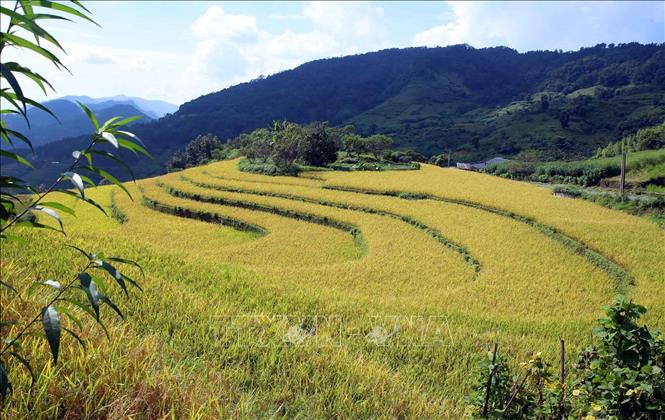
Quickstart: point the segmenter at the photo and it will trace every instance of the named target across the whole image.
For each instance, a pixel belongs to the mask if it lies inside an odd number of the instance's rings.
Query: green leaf
[[[46,0],[32,0],[31,3],[32,6],[39,6],[55,10],[69,14],[73,15],[86,20],[98,26],[99,26],[96,22],[89,17],[74,8],[67,6],[63,4]],[[80,2],[78,5],[81,7]]]
[[[74,249],[78,251],[85,256],[88,260],[92,261],[94,259],[93,256],[82,249],[76,246],[67,244],[66,246],[67,246]]]
[[[0,286],[2,286],[10,290],[16,294],[16,295],[20,296],[20,294],[16,288],[9,284],[4,282],[5,281],[0,280]]]
[[[3,37],[7,40],[11,42],[15,45],[31,50],[46,58],[57,67],[67,69],[60,61],[56,55],[32,42],[20,37],[10,33],[3,33]]]
[[[83,181],[80,175],[74,172],[66,172],[62,174],[65,178],[70,179],[72,183],[79,191],[82,197],[84,196],[84,186]]]
[[[24,220],[16,223],[15,226],[38,228],[50,230],[52,230],[59,233],[64,233],[63,231],[55,228],[51,226],[47,225],[41,223],[28,220]]]
[[[24,358],[20,355],[17,353],[12,351],[9,354],[18,360],[26,369],[29,373],[31,377],[31,383],[30,387],[32,388],[33,387],[35,382],[36,382],[36,377],[34,373],[28,360]]]
[[[74,210],[60,203],[52,202],[43,202],[39,204],[44,207],[49,207],[63,212],[69,214],[73,216],[75,216],[75,214]]]
[[[80,345],[85,349],[85,344],[83,340],[75,333],[71,330],[65,327],[62,328],[68,333],[74,338],[75,338]]]
[[[45,30],[35,22],[37,20],[36,16],[31,14],[23,15],[12,10],[2,7],[0,7],[1,12],[11,17],[13,22],[20,27],[33,34],[38,41],[38,38],[42,38],[47,40],[55,45],[64,52],[64,50],[55,38],[54,38]],[[52,15],[41,15],[40,19],[55,18],[61,18],[60,16]]]
[[[35,282],[28,288],[27,293],[28,297],[31,297],[35,289],[40,286],[47,286],[53,288],[57,290],[61,290],[62,287],[60,283],[57,281],[49,279],[43,282],[39,281]]]
[[[31,208],[34,211],[40,212],[45,214],[54,219],[58,222],[60,226],[60,229],[64,235],[65,232],[64,229],[64,226],[61,218],[55,210],[46,207],[40,206],[35,206]]]
[[[117,130],[117,132],[122,134],[126,136],[131,138],[139,143],[144,147],[145,147],[145,145],[141,139],[133,133],[125,131]]]
[[[5,134],[8,136],[10,135],[22,141],[28,145],[31,150],[33,150],[32,142],[25,136],[17,131],[6,128],[4,129],[3,130],[3,139]],[[11,145],[11,140],[10,143]]]
[[[31,163],[21,156],[17,154],[1,149],[0,150],[0,155],[19,162],[20,163],[33,169],[34,169],[34,167]]]
[[[116,257],[108,257],[107,260],[121,263],[131,265],[139,269],[141,273],[141,275],[144,275],[143,269],[141,265],[140,265],[135,261],[127,259]]]
[[[100,300],[111,307],[124,321],[124,316],[120,310],[107,296],[101,294],[100,299]]]
[[[43,111],[47,113],[52,116],[52,117],[58,121],[60,121],[54,113],[49,109],[45,106],[38,102],[26,97],[25,99],[26,103]],[[16,98],[16,95],[11,92],[5,92],[5,97],[7,98],[8,97],[14,99]]]
[[[71,191],[63,189],[56,189],[54,191],[74,197],[79,200],[85,201],[87,203],[92,205],[101,211],[104,215],[108,216],[108,215],[102,206],[97,203],[93,200],[87,197],[83,197]]]
[[[26,104],[25,97],[23,94],[22,90],[18,81],[10,70],[2,63],[0,63],[0,73],[8,82],[11,87],[18,98],[18,100],[22,102],[24,113],[26,110]]]
[[[76,324],[80,331],[83,329],[83,325],[79,318],[75,316],[66,308],[62,306],[59,306],[55,308],[61,313],[65,314],[72,322]]]
[[[123,279],[127,282],[131,284],[142,292],[143,292],[143,290],[139,284],[131,278],[128,276],[124,274],[122,274]]]
[[[100,129],[101,132],[107,131],[108,128],[111,127],[114,122],[122,118],[123,117],[117,116],[115,116],[104,122]]]
[[[151,159],[154,159],[154,157],[142,147],[128,140],[120,138],[118,138],[118,143],[120,147],[127,149],[131,151],[136,155],[137,155],[137,151],[138,152]]]
[[[97,132],[99,129],[99,123],[93,112],[85,105],[79,101],[76,101],[79,105],[84,111],[88,117],[91,122],[92,122]]]
[[[128,297],[128,292],[122,273],[114,267],[108,263],[102,260],[97,260],[97,266],[109,273],[115,280],[119,285]]]
[[[111,153],[109,152],[97,150],[90,150],[91,153],[103,156],[108,158],[114,161],[124,168],[130,175],[131,176],[134,181],[135,177],[133,172],[129,166],[124,162]],[[92,166],[91,162],[88,166]]]
[[[112,133],[108,132],[102,132],[101,135],[105,140],[111,144],[116,148],[118,148],[119,147],[118,142],[116,138]]]
[[[128,117],[116,122],[107,122],[107,127],[111,128],[115,128],[123,126],[129,124],[142,118],[142,116],[130,116],[132,117]],[[137,139],[139,138],[130,133],[121,131],[117,131],[123,134],[128,135],[131,137],[136,137]]]
[[[54,361],[56,364],[58,359],[61,331],[60,318],[56,310],[51,306],[42,309],[42,321],[47,340],[49,344]]]
[[[82,288],[85,292],[92,307],[95,313],[97,319],[99,322],[99,298],[100,296],[96,284],[92,280],[91,276],[87,272],[83,272],[78,275],[80,284]]]
[[[12,390],[11,384],[9,380],[5,366],[2,360],[0,360],[0,397],[3,398],[7,396]]]
[[[44,77],[37,73],[32,72],[29,68],[22,66],[18,63],[14,62],[6,62],[5,65],[9,70],[20,73],[31,79],[36,84],[37,84],[44,93],[47,94],[47,85],[51,90],[56,91],[53,87]]]
[[[89,171],[98,175],[107,180],[113,184],[121,188],[127,195],[131,200],[133,200],[132,196],[124,185],[116,178],[108,172],[102,169],[97,168],[90,166],[81,166],[81,168]]]

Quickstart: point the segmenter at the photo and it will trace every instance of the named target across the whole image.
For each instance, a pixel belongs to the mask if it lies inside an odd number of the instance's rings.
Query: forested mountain
[[[57,121],[53,116],[42,110],[35,107],[29,108],[27,112],[30,123],[30,127],[21,115],[8,115],[3,117],[9,128],[24,134],[30,139],[34,147],[42,146],[52,142],[89,133],[93,127],[83,110],[72,100],[63,98],[45,102],[44,105],[56,116]],[[94,111],[100,120],[105,120],[117,115],[141,115],[147,121],[154,119],[153,114],[138,107],[133,102],[118,102],[110,100],[107,101],[90,101],[85,104]],[[3,143],[3,149],[7,145]]]
[[[645,126],[657,124],[665,119],[665,44],[631,44],[601,45],[572,52],[538,51],[523,53],[504,47],[477,49],[464,45],[435,48],[392,49],[357,55],[313,61],[293,69],[206,95],[181,105],[178,111],[153,122],[137,125],[132,129],[144,140],[156,159],[153,163],[135,168],[137,176],[153,175],[164,171],[164,162],[177,150],[201,133],[213,133],[223,140],[282,119],[302,123],[319,120],[335,125],[353,124],[361,134],[383,133],[393,137],[397,147],[414,149],[428,156],[452,149],[455,160],[480,159],[494,155],[511,156],[525,149],[539,149],[546,157],[563,159],[589,155],[597,148]],[[82,139],[72,139],[37,149],[37,160],[62,162]]]

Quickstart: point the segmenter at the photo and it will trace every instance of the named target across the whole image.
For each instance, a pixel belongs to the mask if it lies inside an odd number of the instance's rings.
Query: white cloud
[[[200,38],[196,45],[195,55],[188,69],[188,74],[195,78],[207,80],[210,84],[208,91],[220,89],[238,82],[288,69],[313,59],[344,55],[372,50],[387,46],[383,9],[371,3],[349,2],[342,3],[328,2],[312,2],[304,5],[301,15],[290,15],[289,19],[297,18],[310,24],[312,29],[299,32],[290,29],[274,34],[259,27],[254,16],[227,14],[221,6],[212,6],[192,24],[192,32]]]
[[[35,54],[30,54],[18,49],[3,51],[3,58],[20,60],[22,64],[45,76],[56,89],[56,93],[50,92],[46,99],[28,79],[23,79],[27,94],[39,100],[49,99],[67,94],[101,96],[113,96],[121,93],[148,98],[157,98],[178,103],[190,96],[192,89],[201,88],[193,85],[182,77],[182,70],[191,58],[186,55],[127,48],[105,48],[69,42],[64,45],[68,55],[61,55],[61,61],[71,72],[53,70],[54,66]]]
[[[453,20],[431,28],[416,34],[413,39],[413,46],[441,46],[464,43],[477,47],[504,45],[523,51],[541,49],[555,49],[574,50],[584,46],[591,46],[598,43],[651,42],[656,38],[665,43],[665,3],[660,2],[480,2],[451,1],[446,2],[453,12]]]

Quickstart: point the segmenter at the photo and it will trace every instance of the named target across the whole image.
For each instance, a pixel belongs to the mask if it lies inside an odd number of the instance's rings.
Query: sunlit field
[[[103,307],[109,338],[91,321],[82,325],[88,348],[66,345],[56,368],[42,339],[27,351],[39,378],[31,393],[14,393],[1,416],[15,418],[29,411],[36,416],[152,417],[283,417],[330,418],[343,411],[349,417],[455,417],[463,414],[475,359],[496,341],[503,352],[521,359],[530,351],[542,351],[552,362],[558,358],[559,339],[564,339],[571,357],[589,343],[592,325],[619,291],[650,308],[645,322],[662,330],[665,325],[665,231],[649,221],[578,200],[556,197],[547,189],[486,175],[425,165],[419,171],[371,172],[313,172],[294,177],[271,177],[240,172],[234,159],[126,184],[133,200],[117,187],[103,186],[87,192],[115,217],[106,217],[91,205],[75,204],[78,218],[64,217],[67,234],[22,231],[26,243],[3,243],[2,276],[14,284],[30,285],[35,279],[70,278],[78,268],[64,263],[78,254],[57,242],[140,261],[146,277],[128,268],[144,289],[125,297],[109,286],[108,291],[126,315],[124,321]],[[30,375],[16,368],[14,388],[29,389]],[[23,314],[36,311],[26,303],[11,307]]]

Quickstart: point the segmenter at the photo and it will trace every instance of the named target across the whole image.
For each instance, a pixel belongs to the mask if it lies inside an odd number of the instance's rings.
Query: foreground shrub
[[[617,418],[658,419],[665,409],[665,338],[658,331],[650,332],[647,326],[637,324],[638,319],[647,311],[645,307],[627,301],[620,295],[613,305],[606,309],[606,316],[600,319],[597,327],[593,330],[594,340],[591,346],[582,352],[569,377],[565,378],[563,361],[558,379],[540,353],[533,354],[528,362],[523,362],[514,374],[505,356],[497,354],[496,348],[480,361],[473,392],[468,398],[467,416],[473,418],[560,418],[564,417],[581,418]]]

